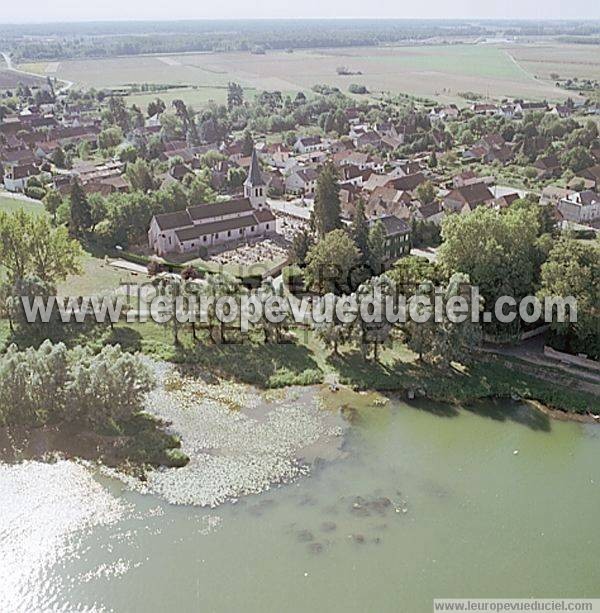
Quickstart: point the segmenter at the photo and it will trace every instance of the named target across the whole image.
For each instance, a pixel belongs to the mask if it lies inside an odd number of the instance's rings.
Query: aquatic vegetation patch
[[[286,392],[265,400],[257,389],[221,380],[218,385],[178,373],[172,365],[156,362],[154,366],[158,387],[147,396],[146,411],[169,425],[168,431],[181,439],[181,452],[191,459],[183,468],[161,468],[148,472],[145,481],[128,479],[129,485],[140,491],[157,495],[171,503],[213,507],[248,494],[257,494],[277,485],[288,483],[311,472],[303,451],[316,445],[337,446],[342,430],[334,414],[322,410],[314,396],[291,399]]]

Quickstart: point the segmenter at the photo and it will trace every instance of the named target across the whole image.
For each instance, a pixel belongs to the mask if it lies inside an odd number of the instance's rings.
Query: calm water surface
[[[87,469],[65,462],[53,465],[33,464],[0,468],[0,611],[235,612],[330,611],[431,611],[433,597],[497,596],[600,597],[600,426],[552,422],[515,405],[485,405],[477,413],[430,406],[416,408],[392,402],[384,407],[364,407],[348,435],[346,458],[317,468],[308,479],[214,509],[171,506],[159,499],[130,492],[119,482],[92,476]]]

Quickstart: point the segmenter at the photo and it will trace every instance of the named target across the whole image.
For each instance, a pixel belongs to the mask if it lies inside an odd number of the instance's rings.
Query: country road
[[[36,73],[25,71],[19,69],[14,67],[12,60],[9,54],[5,52],[0,52],[7,66],[7,69],[14,72],[25,75],[44,79],[44,76]],[[74,85],[73,81],[69,81],[64,79],[57,79],[65,84],[58,89],[56,93],[58,94],[63,93],[67,91]]]
[[[14,70],[10,56],[6,53],[4,52],[0,52],[3,57],[5,62],[6,62],[8,70]]]

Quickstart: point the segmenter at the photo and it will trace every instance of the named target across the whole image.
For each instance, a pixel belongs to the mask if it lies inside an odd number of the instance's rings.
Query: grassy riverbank
[[[127,324],[123,322],[111,329],[107,326],[95,326],[90,329],[73,330],[67,335],[74,344],[86,344],[99,351],[106,344],[118,344],[127,351],[144,353],[155,359],[179,364],[207,378],[232,380],[265,389],[336,381],[356,389],[399,393],[404,397],[426,398],[438,402],[465,405],[489,398],[518,398],[537,401],[550,408],[570,413],[584,414],[600,412],[600,397],[591,390],[585,390],[573,376],[557,369],[534,366],[516,358],[480,353],[470,365],[454,364],[447,369],[419,362],[416,355],[399,341],[382,350],[379,361],[365,360],[357,349],[341,348],[339,355],[333,355],[312,332],[300,329],[287,334],[285,343],[265,343],[261,335],[252,336],[241,342],[232,334],[229,343],[217,344],[210,341],[205,330],[198,331],[198,340],[194,341],[188,329],[180,329],[178,346],[173,343],[172,328],[151,323]],[[8,330],[0,328],[0,338],[8,335]]]
[[[293,335],[293,342],[278,344],[266,344],[261,341],[217,345],[211,343],[200,333],[201,342],[194,342],[188,332],[180,333],[180,346],[173,345],[171,331],[167,327],[149,324],[120,325],[100,342],[121,343],[124,348],[145,353],[156,358],[196,368],[205,373],[265,388],[277,388],[292,385],[308,385],[333,380],[357,389],[396,392],[407,396],[410,391],[417,397],[427,398],[433,401],[464,405],[488,398],[518,398],[537,401],[553,409],[580,414],[600,411],[600,397],[579,389],[573,377],[554,369],[532,366],[515,358],[479,354],[470,366],[453,364],[451,368],[442,368],[419,362],[416,355],[398,341],[382,351],[380,361],[365,360],[357,350],[341,351],[336,357],[310,332],[298,329]]]
[[[405,393],[412,392],[418,397],[424,397],[434,401],[461,405],[494,398],[518,398],[526,400],[535,400],[553,409],[581,414],[597,410],[600,406],[600,398],[590,393],[574,389],[572,381],[566,377],[562,378],[545,368],[548,378],[543,378],[540,372],[534,375],[522,361],[481,354],[472,365],[466,366],[455,364],[449,369],[441,369],[415,361],[409,362],[396,361],[392,364],[362,363],[359,355],[347,355],[334,360],[340,376],[340,381],[359,389],[372,389]]]

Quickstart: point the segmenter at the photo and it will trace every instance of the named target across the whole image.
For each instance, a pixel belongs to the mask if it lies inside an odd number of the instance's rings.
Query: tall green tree
[[[146,193],[156,188],[155,180],[149,165],[145,160],[140,159],[127,165],[126,176],[132,189],[132,190]]]
[[[254,141],[250,132],[251,131],[245,130],[242,139],[242,154],[247,157],[251,155],[254,148]]]
[[[577,315],[576,320],[568,309],[566,320],[560,323],[555,317],[550,324],[559,349],[566,349],[575,353],[585,353],[596,359],[600,358],[600,243],[584,244],[570,237],[564,237],[558,241],[550,252],[548,259],[541,267],[541,287],[538,295],[541,299],[556,297],[574,297],[577,302]]]
[[[102,149],[110,149],[120,144],[123,140],[123,132],[120,127],[113,126],[105,129],[98,135],[98,146]]]
[[[177,117],[181,120],[186,137],[191,143],[193,146],[199,144],[199,136],[194,118],[193,110],[186,105],[184,101],[180,99],[173,100],[172,104],[175,109]]]
[[[365,212],[364,202],[360,199],[357,204],[351,227],[351,235],[360,253],[364,264],[368,264],[369,260],[369,248],[368,246],[369,230]]]
[[[210,179],[208,174],[204,170],[199,174],[194,176],[194,177],[190,183],[188,190],[189,201],[191,205],[214,202],[216,199],[216,194],[210,185]]]
[[[500,296],[511,296],[518,300],[534,292],[534,282],[539,274],[538,240],[540,227],[538,213],[530,208],[508,208],[504,213],[484,207],[479,207],[469,215],[452,215],[444,220],[442,234],[444,241],[440,247],[438,260],[447,277],[456,272],[466,273],[474,285],[478,286],[486,304],[491,308]],[[493,322],[492,327],[498,326]]]
[[[243,105],[244,99],[244,94],[242,86],[240,84],[233,82],[229,82],[228,85],[227,100],[227,104],[229,111],[233,110],[235,107],[239,107]]]
[[[56,221],[56,217],[58,209],[62,202],[62,197],[60,193],[56,190],[48,190],[45,195],[43,199],[43,203],[46,210],[51,216],[54,224]]]
[[[106,116],[109,123],[114,126],[118,126],[122,131],[123,133],[127,133],[130,128],[130,117],[123,97],[114,95],[109,98],[107,112]]]
[[[10,214],[0,212],[0,260],[10,282],[30,276],[37,277],[46,283],[55,283],[64,279],[68,275],[79,271],[79,258],[82,253],[81,248],[77,242],[69,238],[65,227],[53,227],[47,216],[33,216],[20,211]]]
[[[440,363],[447,366],[453,361],[465,363],[471,360],[474,351],[481,341],[481,326],[479,321],[472,321],[470,314],[472,295],[468,276],[456,272],[436,296],[436,285],[427,279],[423,281],[409,300],[409,317],[401,326],[407,346],[418,355],[420,360],[432,363]],[[459,296],[464,298],[468,313],[462,319],[454,315],[449,316],[448,302]],[[442,309],[436,315],[435,308],[436,297],[442,304]],[[478,304],[472,308],[480,310],[482,305]]]
[[[387,236],[385,228],[382,222],[379,220],[369,229],[368,242],[369,264],[373,273],[379,275],[383,271],[386,257],[386,238]]]
[[[147,112],[149,118],[153,116],[162,114],[166,110],[166,106],[163,100],[157,97],[155,100],[150,102],[147,107]]]
[[[434,200],[436,196],[437,191],[434,185],[430,181],[426,181],[418,186],[415,191],[418,200],[424,204],[428,204]]]
[[[317,179],[317,184],[315,196],[315,201],[312,219],[315,230],[318,236],[322,238],[328,233],[339,228],[341,228],[342,224],[340,215],[341,211],[339,192],[340,189],[334,169],[331,164],[327,164],[322,169]]]
[[[82,185],[78,179],[74,179],[71,186],[70,200],[70,225],[72,233],[76,236],[81,236],[89,230],[92,224],[91,208]]]
[[[353,330],[364,358],[369,359],[369,349],[372,349],[373,360],[378,361],[379,357],[379,347],[388,343],[393,326],[385,316],[386,299],[392,296],[392,286],[389,279],[385,274],[377,277],[372,277],[359,286],[356,292],[358,303],[359,312],[364,312],[363,301],[367,304],[367,309],[373,308],[374,312],[381,315],[369,320],[359,317],[353,326]]]
[[[65,153],[62,147],[58,147],[52,154],[52,160],[55,165],[59,168],[66,168],[67,164],[66,157]]]
[[[332,293],[348,293],[352,287],[352,272],[357,265],[360,254],[351,237],[343,229],[335,229],[328,233],[316,244],[309,251],[306,262],[306,283],[314,291],[321,294]]]
[[[301,267],[303,267],[306,263],[307,256],[314,243],[314,241],[310,233],[306,230],[302,230],[294,236],[290,251],[290,255],[294,263]]]

